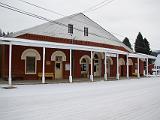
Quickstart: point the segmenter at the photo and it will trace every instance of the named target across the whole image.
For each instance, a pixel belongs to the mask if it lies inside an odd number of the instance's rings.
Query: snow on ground
[[[151,78],[145,78],[128,80],[110,81],[91,82],[79,83],[48,84],[42,85],[43,84],[33,85],[18,85],[16,89],[3,89],[1,84],[0,93],[0,120],[160,120],[160,78],[153,77]]]

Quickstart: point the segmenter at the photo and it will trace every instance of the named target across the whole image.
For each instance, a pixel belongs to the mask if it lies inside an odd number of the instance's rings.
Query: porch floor
[[[42,81],[40,80],[12,80],[12,84],[15,85],[29,85],[38,84],[42,84]],[[48,80],[45,80],[45,84],[52,84],[65,83],[69,83],[69,80],[67,79],[50,80],[46,79]],[[73,78],[73,82],[90,82],[90,79],[86,78]],[[94,82],[99,81],[104,81],[104,78],[102,77],[95,77],[94,80]],[[0,79],[0,84],[8,84],[8,80]],[[114,77],[110,77],[106,80],[109,81],[116,81],[116,78]],[[128,78],[124,77],[120,77],[120,80],[125,80]],[[130,79],[137,79],[137,77],[130,77]]]

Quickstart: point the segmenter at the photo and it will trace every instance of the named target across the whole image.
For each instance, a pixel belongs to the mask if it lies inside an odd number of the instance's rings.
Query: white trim
[[[104,62],[105,66],[103,67],[105,67],[104,80],[107,80],[107,60],[106,51],[105,53],[105,57]]]
[[[79,63],[80,64],[84,64],[81,62],[83,58],[87,59],[88,60],[88,64],[91,64],[91,59],[88,55],[84,55],[80,58]]]
[[[127,58],[126,64],[127,68],[127,79],[129,79],[129,62],[128,55],[126,56]]]
[[[117,54],[117,70],[116,79],[119,80],[119,54]]]
[[[144,58],[142,59],[147,58],[152,59],[156,59],[156,57],[154,56],[144,54],[140,53],[129,53],[129,57],[138,58]]]
[[[116,57],[116,54],[108,53],[106,53],[106,56],[109,57]]]
[[[45,50],[46,52],[45,47],[43,47],[43,57],[42,70],[42,83],[45,83]]]
[[[91,70],[90,79],[93,83],[93,51],[91,51],[91,68],[90,66]]]
[[[37,60],[41,60],[41,57],[38,51],[34,49],[27,49],[25,50],[24,50],[21,56],[21,59],[24,60],[25,60],[25,74],[27,75],[31,74],[29,75],[33,75],[37,73]],[[35,72],[33,73],[27,72],[26,69],[27,65],[26,67],[26,58],[29,57],[35,57]]]
[[[70,48],[70,73],[69,78],[69,82],[72,83],[72,50]]]
[[[110,61],[110,65],[113,65],[113,59],[111,57],[105,56],[107,57],[106,60],[108,61],[109,60]],[[105,64],[105,63],[104,62],[104,64]]]
[[[25,50],[24,50],[21,56],[22,61],[23,60],[26,60],[27,55],[28,56],[37,58],[35,59],[37,60],[41,60],[41,57],[38,51],[34,49],[27,49]]]
[[[139,64],[140,66],[140,61],[138,57],[137,59],[137,77],[140,78],[140,67]]]
[[[12,73],[11,75],[12,71],[12,44],[9,44],[9,66],[8,75],[9,73],[8,78],[8,83],[11,87],[12,83]]]
[[[133,62],[131,58],[128,58],[128,64],[129,66],[133,66]]]
[[[100,47],[88,46],[82,45],[68,44],[64,43],[48,42],[47,40],[41,41],[35,40],[31,40],[16,38],[8,38],[0,37],[0,41],[3,41],[0,44],[4,44],[9,45],[7,44],[12,43],[14,45],[26,46],[39,47],[53,48],[66,49],[78,50],[89,51],[104,52],[113,53],[118,54],[116,53],[123,54],[128,54],[128,53],[123,51],[114,49]]]
[[[149,73],[148,69],[149,71],[148,59],[148,57],[146,60],[147,64],[146,64],[147,76],[148,78]]]
[[[156,57],[149,55],[142,54],[140,53],[135,53],[137,54],[133,53],[126,52],[119,50],[113,49],[100,47],[88,46],[81,45],[69,44],[62,43],[50,42],[46,41],[48,40],[41,41],[35,40],[31,40],[16,38],[10,38],[0,37],[0,42],[1,40],[0,44],[10,45],[8,44],[12,43],[12,45],[28,46],[37,47],[55,48],[64,49],[81,50],[85,51],[89,51],[104,52],[115,54],[121,54],[125,55],[129,54],[129,57],[139,58],[143,58],[156,59]]]
[[[119,66],[124,65],[125,65],[125,62],[124,58],[121,58],[117,61],[119,62]]]
[[[56,56],[62,56],[62,61],[66,61],[66,56],[64,52],[58,50],[58,51],[53,52],[51,56],[51,61],[56,61]]]

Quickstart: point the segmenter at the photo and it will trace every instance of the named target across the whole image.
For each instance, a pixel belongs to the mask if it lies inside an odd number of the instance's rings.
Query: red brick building
[[[11,38],[1,38],[2,44],[0,45],[1,55],[1,71],[0,69],[1,78],[6,79],[15,79],[34,80],[38,80],[41,76],[44,83],[46,78],[51,79],[70,79],[70,82],[72,82],[72,78],[89,78],[93,81],[93,77],[103,77],[106,79],[110,77],[114,77],[118,79],[123,76],[124,77],[135,76],[143,76],[144,70],[144,60],[150,58],[144,55],[134,54],[132,50],[126,46],[119,40],[113,35],[104,29],[96,23],[80,12],[79,14],[72,15],[58,20],[45,23],[41,25],[14,33]]]

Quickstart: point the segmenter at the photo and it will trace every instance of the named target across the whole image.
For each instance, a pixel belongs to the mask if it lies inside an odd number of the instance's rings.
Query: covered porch
[[[13,46],[20,46],[35,47],[42,48],[42,63],[41,72],[40,77],[41,75],[41,80],[38,80],[34,83],[40,83],[44,84],[45,83],[70,82],[70,83],[74,82],[81,81],[81,78],[73,80],[73,72],[76,66],[73,66],[73,58],[72,60],[73,55],[73,51],[79,50],[80,51],[85,51],[90,52],[89,57],[90,57],[90,61],[88,61],[90,65],[91,66],[87,68],[90,69],[89,75],[89,79],[85,78],[86,79],[82,78],[86,81],[95,81],[99,79],[108,80],[108,78],[113,79],[119,80],[120,79],[121,67],[122,69],[121,65],[126,65],[126,77],[128,80],[130,76],[131,77],[129,73],[130,66],[131,64],[129,58],[133,58],[137,59],[137,72],[136,74],[137,78],[140,78],[140,59],[145,59],[147,62],[147,67],[145,68],[148,68],[148,59],[155,59],[155,57],[147,55],[142,54],[138,54],[130,53],[119,50],[112,49],[99,47],[88,46],[71,44],[67,44],[51,42],[41,41],[34,40],[30,40],[15,38],[0,38],[0,44],[9,46],[9,48],[8,55],[9,53],[8,62],[8,77],[7,81],[10,86],[13,84],[13,78],[14,74],[12,74],[12,60],[13,52],[12,50]],[[56,80],[53,81],[49,80],[46,79],[47,75],[48,75],[46,71],[46,49],[56,49],[54,48],[59,49],[68,50],[69,52],[69,62],[67,67],[69,71],[68,79]],[[108,58],[113,58],[115,59],[116,67],[116,75],[114,78],[109,76],[108,75]],[[101,67],[98,68],[100,69],[104,71],[104,78],[103,75],[99,75],[99,73],[95,73],[95,70],[99,67],[95,67],[97,66],[96,62],[98,62],[98,57],[100,57],[99,55],[95,56],[95,53],[99,53],[105,56],[103,57],[104,61],[104,65],[102,64],[101,63]],[[120,57],[121,55],[126,57],[126,62],[122,60],[120,60]],[[85,61],[80,61],[82,65]],[[24,82],[26,81],[22,82],[23,80],[22,79],[21,83],[26,83]],[[52,60],[57,59],[53,57]],[[146,75],[148,78],[148,71]],[[98,77],[97,78],[95,74],[97,74]],[[18,80],[15,80],[15,84],[16,82]],[[37,60],[39,60],[38,58],[37,56]],[[52,76],[55,77],[55,76],[56,75]]]

